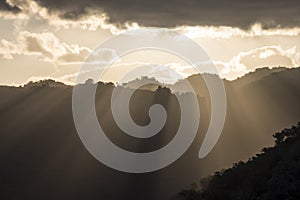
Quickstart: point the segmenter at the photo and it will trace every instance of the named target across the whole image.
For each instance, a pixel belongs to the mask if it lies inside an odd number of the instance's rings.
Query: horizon
[[[143,75],[139,77],[135,77],[135,79],[131,79],[125,82],[119,83],[121,82],[106,81],[102,81],[100,80],[96,81],[92,79],[88,79],[84,82],[83,82],[79,84],[83,84],[87,81],[92,80],[94,84],[95,83],[103,83],[107,84],[111,83],[115,85],[116,86],[124,86],[130,82],[139,81],[145,78],[146,79],[154,79],[158,84],[162,84],[164,86],[173,85],[183,80],[183,79],[187,79],[194,76],[200,75],[214,75],[218,76],[222,80],[231,82],[242,78],[250,74],[257,73],[261,70],[269,70],[269,71],[281,69],[286,70],[291,70],[295,69],[300,68],[300,66],[289,68],[282,66],[278,66],[272,67],[264,66],[266,67],[257,68],[242,75],[233,79],[229,79],[220,77],[218,74],[209,73],[209,72],[198,73],[192,74],[180,79],[178,79],[171,83],[161,81],[155,77],[153,76],[145,76]],[[57,83],[61,83],[67,86],[74,86],[78,84],[75,83],[65,82],[57,79],[45,77],[45,79],[31,79],[21,84],[0,84],[0,86],[19,87],[23,87],[31,83],[36,83],[46,81],[53,81]]]

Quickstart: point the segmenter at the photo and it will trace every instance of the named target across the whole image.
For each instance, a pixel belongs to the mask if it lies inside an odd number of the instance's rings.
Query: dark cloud
[[[49,9],[50,12],[56,12],[63,18],[74,20],[81,18],[88,15],[92,12],[106,13],[109,17],[111,22],[117,24],[123,24],[126,22],[137,22],[141,25],[147,26],[166,27],[173,27],[179,25],[225,25],[246,28],[256,22],[262,23],[266,28],[270,27],[274,27],[279,25],[283,27],[300,26],[300,0],[209,0],[71,0],[34,0],[40,5]],[[1,0],[2,4],[5,1]]]
[[[21,10],[17,7],[15,6],[11,6],[9,3],[8,4],[6,0],[0,0],[0,11],[3,11],[16,13],[20,11]]]

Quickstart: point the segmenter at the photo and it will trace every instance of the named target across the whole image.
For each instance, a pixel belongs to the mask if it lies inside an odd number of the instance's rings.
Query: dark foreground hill
[[[261,152],[252,158],[247,162],[240,162],[236,164],[231,168],[217,173],[213,176],[203,180],[200,189],[195,188],[190,190],[185,190],[180,193],[181,199],[190,200],[217,200],[221,199],[242,200],[254,200],[258,199],[263,200],[293,200],[300,199],[300,122],[295,126],[294,126],[289,129],[285,129],[275,134],[274,137],[276,143],[274,147],[270,148],[263,148]]]
[[[92,199],[121,200],[125,199],[154,200],[163,200],[168,199],[182,189],[222,168],[228,168],[234,163],[241,160],[245,160],[259,152],[262,147],[273,145],[272,134],[299,121],[300,117],[300,68],[276,71],[268,70],[262,74],[258,71],[235,81],[224,81],[227,95],[227,114],[224,128],[221,136],[215,147],[209,155],[203,159],[198,159],[198,153],[204,136],[210,120],[210,100],[202,79],[197,75],[188,78],[196,90],[201,112],[201,120],[196,138],[191,146],[183,156],[171,165],[161,170],[145,174],[129,174],[119,172],[105,166],[92,157],[84,147],[77,134],[72,115],[72,87],[50,81],[29,84],[24,87],[0,87],[0,199],[61,200],[70,199],[75,200]],[[149,123],[148,111],[150,106],[157,102],[166,108],[168,116],[166,124],[160,133],[149,139],[137,139],[124,134],[115,124],[110,107],[110,96],[115,86],[111,84],[98,83],[95,101],[99,121],[109,138],[120,147],[135,152],[146,152],[158,149],[170,142],[174,136],[178,127],[180,119],[180,109],[174,94],[167,88],[161,88],[153,90],[137,90],[132,98],[130,108],[133,121],[142,126]],[[182,88],[178,82],[172,89],[182,92]]]

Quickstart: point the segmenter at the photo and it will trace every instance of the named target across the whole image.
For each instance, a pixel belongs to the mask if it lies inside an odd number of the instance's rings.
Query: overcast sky
[[[77,73],[85,59],[93,50],[97,46],[104,41],[125,31],[137,29],[143,27],[157,27],[182,33],[194,40],[206,51],[213,61],[222,77],[233,79],[257,68],[268,66],[273,67],[278,66],[295,67],[300,65],[300,1],[294,0],[254,0],[250,1],[232,0],[170,0],[166,1],[160,0],[72,0],[0,0],[0,84],[22,84],[32,80],[50,78],[70,83],[74,82]],[[161,53],[145,51],[128,56],[115,64],[112,70],[105,75],[105,80],[112,81],[118,81],[119,77],[128,70],[145,63],[159,63],[167,67],[159,69],[164,70],[170,68],[185,76],[193,73],[187,64],[170,55],[155,55]],[[114,51],[107,51],[102,59],[110,59]]]

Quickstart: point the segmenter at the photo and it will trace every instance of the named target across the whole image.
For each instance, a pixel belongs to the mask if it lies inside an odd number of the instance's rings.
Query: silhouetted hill
[[[243,200],[250,200],[259,199],[263,200],[300,199],[300,121],[298,125],[274,134],[274,138],[276,143],[274,147],[264,148],[262,149],[261,153],[257,154],[247,162],[240,162],[234,165],[232,168],[218,172],[213,176],[203,180],[199,189],[195,184],[195,188],[190,190],[185,190],[180,193],[181,199],[190,200],[216,200],[220,199]]]
[[[190,82],[196,90],[201,112],[201,120],[196,138],[191,146],[185,154],[173,164],[159,171],[145,174],[127,174],[116,171],[105,166],[93,158],[84,147],[77,134],[73,120],[72,111],[72,87],[48,80],[37,83],[31,83],[23,87],[0,86],[0,199],[73,199],[107,199],[111,200],[128,199],[168,199],[182,189],[220,169],[229,167],[233,163],[247,159],[258,152],[262,147],[273,145],[272,133],[300,121],[300,99],[299,86],[300,68],[295,68],[273,73],[252,79],[256,81],[245,80],[245,84],[240,88],[243,78],[237,81],[224,81],[227,95],[227,115],[225,125],[220,139],[215,147],[209,155],[203,159],[198,159],[198,153],[210,121],[210,97],[204,82],[200,75],[194,75]],[[168,116],[165,126],[158,134],[151,138],[145,139],[132,138],[120,130],[113,119],[111,109],[111,96],[115,84],[98,83],[95,100],[98,119],[110,139],[116,144],[122,148],[137,152],[145,152],[158,149],[170,142],[177,130],[180,120],[180,109],[175,96],[169,89],[162,88],[154,90],[142,89],[135,91],[130,103],[130,112],[134,121],[141,126],[149,123],[148,111],[150,106],[157,103],[162,105],[166,108]],[[184,99],[186,94],[182,87],[177,87]],[[219,78],[214,75],[207,75],[208,78]],[[118,86],[126,90],[131,89]]]
[[[34,87],[50,87],[59,88],[57,87],[63,88],[67,88],[68,86],[63,83],[52,80],[40,80],[42,81],[34,82],[31,81],[29,82],[25,85],[24,86],[25,88]]]
[[[233,81],[240,86],[241,87],[242,87],[252,82],[255,82],[264,78],[265,77],[275,73],[281,72],[289,69],[285,68],[286,67],[276,67],[272,68],[264,67],[263,68],[259,68],[252,72],[250,72],[246,74],[241,77],[240,77]]]
[[[137,88],[144,90],[155,91],[158,87],[159,85],[164,86],[166,86],[162,83],[161,83],[154,78],[144,77],[142,77],[122,84],[123,87],[133,89],[139,89]],[[145,86],[140,87],[138,86],[141,81],[148,81],[150,80],[154,82],[154,83],[143,85]]]

